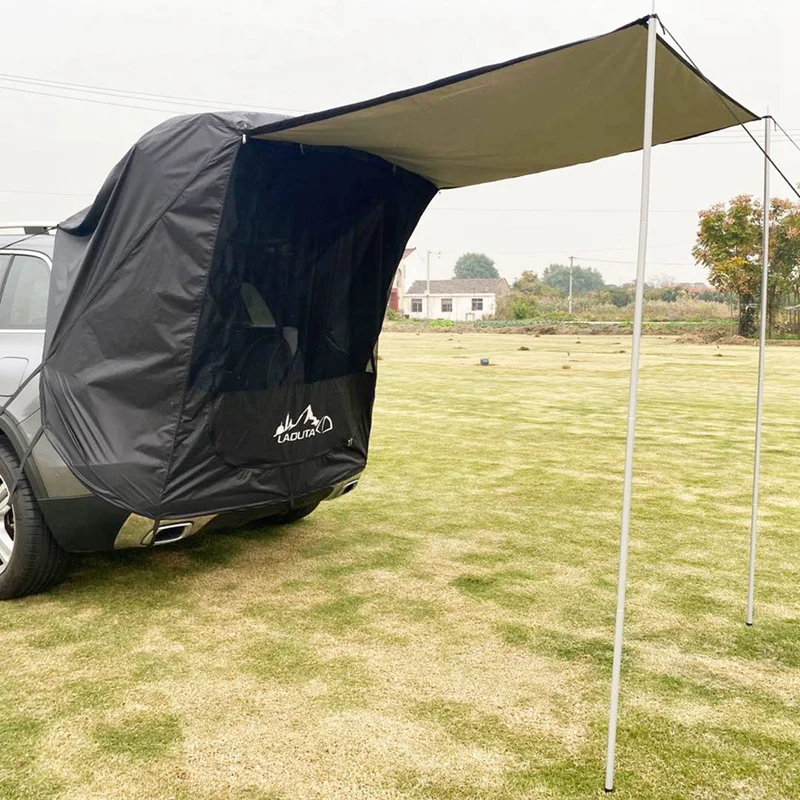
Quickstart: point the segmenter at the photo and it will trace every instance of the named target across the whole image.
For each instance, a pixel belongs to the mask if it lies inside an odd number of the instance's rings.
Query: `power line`
[[[604,213],[639,214],[640,209],[574,208],[535,208],[513,207],[457,207],[435,206],[431,205],[426,211],[460,212],[477,213],[531,213],[554,214],[570,214],[583,213],[600,214]],[[650,214],[688,214],[697,215],[701,209],[651,209]]]
[[[557,255],[564,252],[563,249],[550,251],[531,251],[525,250],[519,251],[497,250],[490,247],[488,248],[493,254],[504,255]],[[583,253],[605,253],[618,251],[627,252],[625,251],[635,250],[635,247],[620,247],[616,248],[605,248],[585,249],[578,251],[570,251],[576,254],[576,257]],[[683,247],[686,245],[648,245],[648,249],[659,249],[677,247]],[[463,251],[450,250],[440,250],[439,252],[452,254]],[[637,262],[628,262],[632,264]]]
[[[626,264],[634,265],[638,263],[635,261],[627,261],[612,259],[612,260],[589,257],[577,256],[580,260],[596,263],[613,264],[619,265]],[[659,266],[684,267],[695,267],[699,265],[695,264],[688,264],[684,262],[652,262],[648,259],[646,263],[648,267]]]
[[[207,108],[211,106],[225,106],[238,109],[264,110],[263,106],[191,97],[144,92],[46,79],[4,73],[0,73],[0,78],[6,81],[50,88],[63,88],[71,91],[105,95],[116,97],[128,97],[135,99],[151,100],[156,102],[177,101],[182,105],[196,105]],[[303,114],[305,110],[271,107],[272,110]]]
[[[689,141],[676,143],[683,147],[690,146],[706,147],[711,146],[718,146],[743,145],[752,146],[752,143],[748,140],[742,140],[740,141],[721,141],[717,142],[711,141],[707,142],[697,141]],[[792,140],[786,139],[773,139],[771,143],[774,144],[787,144],[791,143],[796,145]]]
[[[78,193],[62,192],[42,191],[26,190],[4,189],[0,189],[0,194],[20,194],[42,196],[53,196],[76,197],[89,197],[94,196],[94,193]]]
[[[65,94],[59,94],[39,91],[21,87],[0,85],[0,90],[12,91],[19,93],[49,97],[65,100],[69,100],[100,105],[111,106],[131,109],[152,111],[164,114],[174,113],[177,114],[186,114],[192,112],[184,108],[178,108],[165,106],[161,107],[145,106],[129,103],[118,103],[108,100],[103,100],[87,97],[83,97]],[[275,109],[263,108],[261,110],[267,113]],[[153,102],[163,102],[157,100]]]
[[[640,209],[573,209],[565,208],[561,209],[533,208],[507,208],[497,207],[493,208],[485,207],[454,207],[432,206],[427,210],[432,211],[465,212],[504,212],[550,213],[640,213]],[[662,210],[651,210],[650,213],[689,214],[694,214],[698,213],[697,209],[664,209]]]
[[[702,138],[712,141],[735,141],[733,140],[749,141],[749,137],[744,136],[738,131],[727,131],[725,132],[705,134]],[[696,139],[691,139],[689,140],[679,140],[675,143],[690,143]],[[792,132],[796,134],[797,132],[796,128],[785,134],[788,137]]]
[[[585,256],[581,253],[602,252],[607,252],[615,248],[608,249],[589,250],[579,251],[573,251],[575,258],[582,261],[598,263],[622,265],[627,264],[636,264],[636,261],[597,258],[590,256]],[[494,255],[553,256],[561,256],[565,251],[563,250],[549,251],[500,251],[490,248],[486,248]],[[649,260],[647,262],[648,267],[653,266],[689,267],[698,266],[680,262],[653,262]],[[441,253],[455,254],[463,251],[454,251],[442,250]],[[618,248],[620,249],[629,250],[634,248]],[[678,245],[667,245],[670,247]]]
[[[773,116],[772,120],[777,127],[786,135],[789,140],[794,146],[796,148],[800,151],[800,146],[786,131],[777,121]]]
[[[716,142],[727,142],[750,141],[750,139],[741,135],[717,136],[707,134],[704,138]],[[798,136],[798,131],[787,131],[784,137],[778,137],[779,141],[786,141],[793,134]],[[682,140],[675,143],[682,143],[684,144],[691,143],[696,140]]]
[[[742,131],[735,128],[730,128],[717,131],[714,131],[704,134],[704,138],[722,139],[733,138],[740,138],[749,139]],[[790,127],[789,130],[796,133],[799,129],[796,127]],[[688,140],[679,140],[683,142]]]
[[[130,104],[117,103],[85,97],[81,97],[43,92],[17,87],[6,86],[0,85],[0,90],[10,91],[27,94],[49,97],[66,100],[71,100],[88,103],[139,110],[144,110],[157,112],[162,114],[175,113],[183,114],[187,113],[185,109],[176,109],[149,107]]]
[[[110,106],[163,113],[167,112],[188,113],[186,109],[169,106],[170,102],[176,102],[183,106],[206,108],[213,106],[304,114],[307,110],[281,107],[268,107],[199,98],[143,92],[90,85],[4,73],[0,73],[0,80],[45,88],[61,89],[71,92],[80,92],[103,95],[121,99],[141,100],[148,102],[163,103],[165,107],[144,106],[133,103],[116,103],[112,101],[76,96],[70,94],[52,93],[14,86],[6,86],[0,85],[0,89],[21,93]],[[722,131],[703,141],[695,140],[674,143],[690,146],[742,145],[750,143],[750,138],[744,137],[737,131]],[[773,138],[773,144],[790,143],[800,151],[800,146],[782,126],[778,125],[786,139]],[[800,130],[792,130],[799,137]],[[748,130],[744,131],[752,138]]]

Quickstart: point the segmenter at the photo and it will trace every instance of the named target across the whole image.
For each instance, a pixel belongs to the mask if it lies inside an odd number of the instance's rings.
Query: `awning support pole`
[[[640,217],[633,333],[623,490],[616,615],[606,765],[605,792],[613,792],[617,726],[624,623],[634,450],[639,364],[648,230],[655,85],[656,37],[657,18],[651,16],[648,23],[642,167]]]
[[[769,158],[771,139],[771,117],[765,117],[764,162],[764,195],[763,206],[762,261],[758,379],[754,460],[752,491],[749,568],[746,624],[752,627],[754,616],[755,569],[756,558],[761,442],[763,407],[763,393],[765,369],[765,350],[767,330],[769,259],[770,166]]]

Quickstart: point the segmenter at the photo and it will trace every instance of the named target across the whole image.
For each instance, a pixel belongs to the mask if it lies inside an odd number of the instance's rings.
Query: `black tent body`
[[[437,190],[519,176],[641,149],[647,22],[646,18],[599,37],[344,108],[293,118],[247,113],[200,114],[173,119],[146,133],[117,166],[90,207],[58,226],[41,385],[43,428],[71,470],[96,494],[123,508],[157,520],[275,504],[299,505],[362,471],[366,463],[376,376],[374,352],[396,266],[415,225]],[[752,113],[728,98],[659,38],[656,63],[655,142],[675,141],[755,119]]]
[[[301,503],[364,469],[376,375],[373,354],[394,273],[407,239],[436,189],[427,181],[374,156],[350,150],[242,140],[242,133],[270,119],[264,116],[202,115],[169,121],[142,138],[115,171],[92,207],[59,227],[54,257],[54,293],[48,309],[49,340],[42,382],[43,415],[50,438],[77,476],[99,496],[152,519],[201,514],[282,502]]]

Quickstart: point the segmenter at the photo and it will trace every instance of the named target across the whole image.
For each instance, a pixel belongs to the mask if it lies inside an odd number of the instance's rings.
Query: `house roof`
[[[486,279],[464,279],[430,280],[430,294],[489,294],[504,295],[510,291],[507,281],[503,278],[490,278]],[[427,282],[423,280],[415,280],[406,294],[419,294],[423,295],[427,293]]]
[[[410,255],[415,252],[416,248],[412,247],[413,248],[406,248],[403,253],[401,257],[400,262],[404,261]]]

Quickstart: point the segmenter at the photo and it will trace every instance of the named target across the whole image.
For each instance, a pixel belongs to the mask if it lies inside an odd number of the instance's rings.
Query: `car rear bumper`
[[[116,537],[130,515],[126,512],[93,495],[83,495],[63,498],[39,498],[39,504],[46,523],[57,543],[67,552],[95,552],[113,550]]]
[[[287,502],[211,515],[165,520],[155,529],[154,520],[127,512],[93,495],[84,495],[65,498],[41,498],[39,502],[45,521],[59,545],[68,552],[85,553],[155,546],[173,543],[205,531],[241,526],[258,519],[263,519],[324,500],[333,500],[353,490],[358,482],[359,474],[318,492]]]

